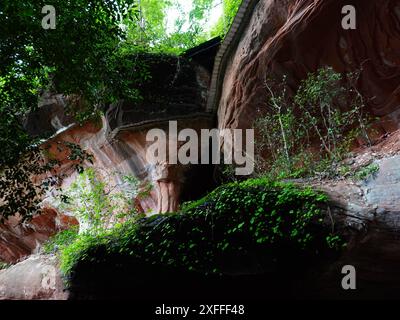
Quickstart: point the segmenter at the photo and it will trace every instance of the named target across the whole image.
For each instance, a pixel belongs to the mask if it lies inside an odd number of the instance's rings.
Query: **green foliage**
[[[135,46],[139,46],[150,52],[162,53],[179,54],[206,41],[211,37],[224,36],[232,23],[234,18],[241,3],[241,0],[223,0],[223,15],[211,29],[207,31],[206,27],[210,14],[220,2],[213,0],[191,0],[191,8],[189,12],[186,12],[179,1],[173,0],[140,0],[138,10],[138,20],[131,20],[128,24],[128,43]],[[176,19],[172,27],[171,23],[171,11]]]
[[[46,30],[42,28],[41,21],[44,16],[41,11],[46,2],[41,0],[5,0],[1,2],[0,18],[0,147],[2,151],[0,158],[0,188],[6,191],[0,195],[1,204],[0,219],[19,213],[28,219],[36,210],[41,196],[47,189],[42,183],[36,184],[31,181],[32,176],[48,173],[50,169],[45,163],[37,146],[41,143],[40,137],[34,138],[29,136],[23,128],[23,121],[27,114],[37,108],[39,96],[45,91],[65,94],[68,98],[68,111],[79,121],[84,121],[99,114],[103,106],[122,98],[139,99],[138,83],[147,79],[146,67],[134,59],[135,47],[126,51],[125,33],[120,25],[135,18],[135,0],[98,1],[90,0],[56,0],[51,3],[56,9],[56,30]],[[77,148],[73,148],[71,155],[77,163],[79,156]],[[48,186],[56,181],[44,181]],[[76,169],[82,170],[78,162]]]
[[[374,163],[373,163],[363,167],[356,172],[354,176],[356,180],[366,180],[374,176],[379,172],[380,168],[378,164]]]
[[[313,131],[319,138],[321,145],[321,150],[329,155],[332,160],[340,160],[344,150],[347,146],[341,142],[345,139],[345,134],[348,133],[356,122],[355,113],[358,109],[352,109],[343,112],[338,104],[340,98],[344,97],[347,89],[341,85],[342,76],[338,73],[334,72],[332,68],[323,68],[314,74],[310,74],[308,78],[302,82],[294,99],[296,104],[299,106],[305,117],[304,117],[308,126],[308,130]]]
[[[265,84],[269,98],[267,106],[263,111],[264,115],[256,121],[255,126],[258,132],[257,155],[258,160],[256,168],[259,174],[267,173],[270,177],[280,179],[305,177],[309,176],[332,177],[339,175],[341,170],[339,163],[345,156],[355,139],[362,136],[366,143],[370,143],[367,131],[369,119],[364,114],[364,102],[362,97],[355,87],[355,82],[359,75],[358,73],[347,74],[345,79],[331,68],[323,68],[314,73],[309,75],[307,79],[301,82],[297,92],[293,98],[286,91],[287,86],[285,77],[281,83],[269,78]],[[266,156],[271,161],[263,161]]]
[[[0,223],[4,222],[5,219],[18,213],[23,221],[30,219],[35,214],[40,213],[40,209],[39,205],[43,199],[42,198],[45,193],[55,188],[62,177],[56,173],[61,164],[66,160],[73,161],[73,168],[79,172],[82,171],[84,161],[92,162],[93,156],[74,143],[60,141],[57,148],[66,154],[66,159],[56,159],[51,157],[48,149],[50,146],[40,148],[36,146],[32,146],[24,155],[20,157],[19,161],[9,165],[0,166],[0,190],[3,190],[0,194]]]
[[[222,16],[213,28],[212,27],[211,34],[213,36],[224,36],[228,31],[242,2],[242,0],[223,0],[223,14]]]
[[[278,183],[263,179],[256,179],[240,183],[236,182],[221,186],[201,200],[185,204],[180,213],[176,213],[158,216],[136,222],[129,221],[123,224],[119,224],[112,229],[97,234],[83,233],[74,243],[63,250],[61,256],[61,268],[64,274],[69,275],[80,261],[101,261],[106,256],[99,256],[99,252],[103,252],[107,255],[118,254],[136,257],[149,263],[182,267],[188,270],[195,270],[207,273],[219,273],[224,270],[224,255],[242,256],[258,250],[271,260],[276,259],[285,252],[285,248],[299,252],[306,250],[315,252],[319,237],[316,226],[320,226],[322,215],[320,207],[326,202],[326,196],[315,192],[309,188],[300,188],[290,184]]]
[[[139,46],[150,52],[162,53],[179,54],[209,39],[208,31],[205,26],[212,9],[214,8],[215,0],[191,0],[192,7],[189,12],[186,12],[179,1],[173,0],[141,0],[139,3],[138,21],[132,21],[128,26],[128,42],[136,46]],[[172,18],[176,19],[173,26],[171,23]]]
[[[123,61],[127,62],[119,48],[125,35],[120,26],[121,22],[134,19],[134,0],[99,1],[87,0],[55,0],[51,3],[56,9],[56,30],[46,30],[42,28],[41,21],[44,16],[41,11],[46,2],[41,0],[3,0],[1,4],[0,21],[0,125],[1,134],[0,146],[3,151],[0,160],[0,164],[11,163],[17,159],[32,142],[22,128],[22,118],[30,111],[36,109],[39,94],[44,90],[80,96],[79,111],[85,114],[92,114],[103,104],[112,100],[122,92],[128,94],[125,89],[131,84],[136,82],[136,78],[122,76],[118,67]],[[77,106],[70,107],[76,111]]]
[[[52,254],[58,252],[62,250],[73,243],[78,237],[78,233],[79,229],[77,226],[72,227],[72,228],[62,231],[58,233],[54,236],[44,243],[43,248],[42,248],[44,253],[48,254]]]
[[[298,122],[295,115],[296,112],[294,104],[290,101],[286,91],[286,78],[279,84],[271,79],[265,82],[265,86],[270,97],[268,102],[264,111],[265,115],[256,120],[255,126],[258,130],[257,153],[261,155],[267,152],[272,159],[271,165],[264,162],[259,158],[257,171],[262,172],[269,171],[271,176],[275,178],[284,178],[299,174],[298,168],[294,165],[300,162],[304,162],[304,152],[307,147],[302,144],[307,132],[302,122]]]
[[[329,248],[338,250],[346,246],[347,245],[340,236],[332,234],[326,237],[326,241],[328,245]]]
[[[123,176],[123,185],[113,183],[113,180],[117,180],[115,174],[104,173],[92,167],[82,171],[68,189],[63,191],[60,195],[61,205],[62,209],[73,213],[78,219],[82,228],[87,232],[92,233],[98,233],[111,225],[114,218],[120,219],[136,215],[136,211],[133,204],[134,199],[139,193],[139,184],[137,179],[132,176]],[[120,187],[124,191],[119,191]]]
[[[214,5],[214,0],[194,0],[189,15],[181,14],[172,33],[166,29],[166,20],[169,8],[176,7],[182,12],[177,1],[160,0],[98,0],[55,0],[50,3],[56,8],[56,30],[44,30],[41,25],[44,15],[40,11],[46,2],[42,0],[2,0],[0,14],[0,147],[2,151],[0,157],[0,188],[7,191],[1,197],[6,198],[1,207],[0,217],[4,218],[17,213],[29,217],[35,212],[40,201],[39,195],[46,191],[31,182],[30,178],[35,175],[48,172],[48,167],[41,167],[42,162],[36,147],[43,141],[39,139],[49,137],[29,137],[23,126],[24,118],[38,107],[38,99],[43,92],[62,93],[67,97],[67,111],[80,123],[98,117],[108,105],[122,99],[138,102],[142,99],[141,89],[151,77],[147,64],[141,59],[143,52],[179,53],[207,39],[208,36],[204,29],[205,22]],[[77,165],[77,171],[82,172],[82,165]]]
[[[0,261],[0,270],[3,270],[8,268],[12,265],[11,264],[4,262]]]
[[[2,151],[2,155],[0,157],[0,171],[2,166],[11,164],[26,151],[32,142],[32,139],[26,132],[22,127],[18,116],[13,113],[5,108],[0,110],[0,146]],[[0,96],[0,105],[2,99]]]

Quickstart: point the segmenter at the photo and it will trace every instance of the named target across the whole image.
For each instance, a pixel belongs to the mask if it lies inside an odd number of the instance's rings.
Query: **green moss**
[[[322,241],[316,241],[322,219],[321,207],[327,200],[325,195],[318,193],[309,188],[301,188],[292,184],[273,182],[263,179],[252,179],[241,183],[236,182],[221,186],[200,200],[185,204],[181,212],[158,216],[138,221],[128,221],[98,235],[84,234],[70,245],[62,249],[61,258],[61,270],[66,275],[70,274],[80,262],[87,261],[95,263],[107,258],[107,255],[119,254],[136,257],[147,263],[166,265],[209,273],[219,273],[223,270],[224,258],[228,255],[235,257],[256,251],[261,252],[272,259],[276,259],[276,254],[282,248],[299,251],[306,250],[315,250]],[[325,233],[321,239],[327,239]]]

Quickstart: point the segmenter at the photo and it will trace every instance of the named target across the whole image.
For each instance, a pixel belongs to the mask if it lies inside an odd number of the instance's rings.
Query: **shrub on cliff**
[[[265,86],[268,97],[264,108],[260,110],[263,114],[254,122],[257,130],[257,156],[256,167],[259,174],[263,175],[267,174],[274,179],[322,176],[334,177],[340,174],[338,170],[338,164],[346,155],[357,140],[362,141],[367,145],[371,144],[368,131],[373,120],[365,111],[366,101],[357,88],[356,84],[360,76],[360,71],[341,75],[328,66],[320,69],[314,73],[310,73],[306,79],[302,81],[294,97],[289,92],[285,76],[280,82],[270,78],[265,81]]]
[[[79,229],[76,225],[71,228],[66,230],[64,230],[58,233],[51,238],[46,242],[44,243],[43,248],[43,252],[47,254],[49,254],[57,252],[68,246],[74,242],[78,237],[78,233]]]
[[[321,206],[325,203],[327,197],[308,188],[302,188],[289,184],[273,182],[263,179],[254,179],[239,183],[233,183],[221,186],[199,201],[186,204],[180,212],[121,224],[110,230],[97,235],[83,234],[71,245],[65,248],[61,254],[61,268],[64,274],[70,274],[81,263],[99,263],[112,260],[110,257],[116,254],[140,259],[144,263],[164,265],[207,273],[223,273],[237,263],[240,259],[247,260],[251,256],[262,256],[265,261],[276,261],[291,254],[306,251],[313,254],[321,247],[327,247],[328,243],[321,240],[321,236],[327,237],[320,225],[322,218]]]

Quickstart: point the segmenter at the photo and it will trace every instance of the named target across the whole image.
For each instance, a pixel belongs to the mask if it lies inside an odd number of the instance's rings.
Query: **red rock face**
[[[15,262],[37,250],[41,244],[51,236],[60,231],[68,228],[78,223],[76,219],[62,214],[51,208],[44,208],[43,213],[35,217],[27,223],[21,224],[19,217],[12,217],[5,222],[5,224],[0,224],[0,260],[9,263]]]
[[[400,125],[400,0],[355,0],[351,1],[333,0],[260,0],[237,47],[228,63],[219,104],[219,126],[237,128],[251,127],[258,109],[266,101],[267,96],[263,87],[264,80],[271,75],[280,78],[286,74],[288,84],[294,92],[302,79],[322,66],[332,66],[337,72],[347,72],[362,68],[361,78],[358,85],[361,92],[369,100],[368,109],[371,114],[381,117],[380,128],[383,132],[393,132]],[[342,7],[350,4],[354,5],[357,13],[357,30],[343,30],[342,25]]]
[[[146,133],[153,128],[163,129],[167,133],[165,143],[169,142],[168,129],[168,121],[153,123],[151,127],[127,129],[116,134],[112,140],[107,139],[108,126],[105,118],[102,125],[88,123],[82,126],[75,126],[60,133],[45,144],[50,146],[47,153],[62,162],[53,175],[65,176],[61,186],[64,190],[75,180],[77,173],[74,168],[74,162],[69,160],[67,151],[63,149],[58,149],[58,142],[71,142],[79,145],[85,150],[94,156],[93,166],[103,175],[111,177],[109,183],[118,185],[123,175],[131,175],[137,177],[142,183],[144,190],[150,184],[151,188],[148,193],[135,199],[135,206],[138,211],[147,215],[177,211],[180,203],[181,187],[185,179],[185,173],[192,168],[179,164],[171,165],[168,160],[162,163],[157,160],[147,156],[148,147],[153,143],[146,141]],[[61,230],[78,223],[75,218],[59,213],[53,198],[49,196],[43,202],[47,207],[42,214],[37,216],[29,223],[25,225],[19,225],[19,219],[13,217],[4,225],[0,225],[0,261],[13,262],[32,253],[50,236]],[[186,128],[192,128],[200,134],[200,130],[211,128],[212,121],[209,117],[202,118],[195,117],[178,121],[178,130]]]
[[[63,141],[72,142],[79,145],[95,157],[93,167],[116,181],[109,182],[117,185],[123,175],[131,175],[138,178],[142,182],[143,188],[148,188],[148,184],[152,187],[148,195],[136,199],[136,206],[142,213],[151,214],[173,212],[178,210],[180,200],[181,186],[185,179],[185,173],[191,167],[178,164],[170,164],[168,159],[162,163],[148,156],[147,151],[152,142],[146,141],[147,132],[153,128],[158,128],[167,133],[165,143],[167,144],[170,138],[168,134],[168,121],[157,122],[146,128],[129,128],[119,132],[111,139],[107,139],[108,126],[104,118],[103,127],[96,127],[91,123],[81,126],[76,126],[58,135],[49,141],[50,146],[49,153],[60,161],[67,158],[66,154],[57,150],[58,142]],[[200,137],[200,129],[211,129],[212,122],[209,117],[202,118],[195,117],[177,121],[179,130],[189,128],[196,130]],[[76,177],[71,161],[64,161],[57,173],[67,176],[62,185],[64,190]]]

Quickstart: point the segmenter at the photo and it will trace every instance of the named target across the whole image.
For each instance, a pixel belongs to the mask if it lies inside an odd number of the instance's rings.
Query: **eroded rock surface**
[[[318,270],[313,270],[314,274],[310,276],[308,291],[306,294],[314,298],[361,299],[387,298],[400,299],[400,293],[400,235],[400,213],[399,144],[400,131],[396,131],[380,143],[362,151],[353,158],[348,160],[352,165],[353,173],[369,164],[373,163],[379,165],[379,171],[361,180],[350,178],[342,179],[338,181],[324,181],[315,183],[314,186],[326,193],[330,199],[326,222],[337,232],[342,235],[347,242],[347,246],[339,258],[334,259]],[[357,272],[357,290],[346,291],[342,289],[341,282],[343,277],[342,268],[347,265],[354,266]],[[388,146],[392,150],[387,153]]]
[[[9,263],[13,263],[39,250],[41,244],[51,236],[58,232],[77,224],[78,222],[75,218],[62,214],[51,208],[45,208],[42,214],[34,217],[32,220],[21,224],[21,220],[17,217],[10,217],[4,224],[0,224],[0,261]]]
[[[60,275],[58,265],[58,261],[56,257],[51,255],[32,255],[31,257],[5,270],[0,270],[0,300],[64,300],[68,298],[68,293],[64,291],[63,282]]]
[[[57,94],[44,93],[40,101],[38,110],[26,118],[25,127],[32,136],[53,135],[42,145],[48,147],[48,156],[61,162],[52,174],[64,177],[60,185],[64,190],[75,180],[77,173],[74,167],[74,161],[68,160],[68,150],[58,147],[65,142],[73,142],[94,156],[93,166],[110,185],[123,186],[123,176],[132,175],[141,181],[140,191],[150,190],[146,195],[136,199],[135,204],[138,211],[147,215],[177,211],[181,200],[182,186],[195,182],[190,180],[197,168],[181,164],[171,165],[167,159],[161,162],[157,158],[147,156],[148,147],[153,143],[146,140],[146,133],[152,129],[161,129],[166,132],[165,143],[174,138],[169,135],[169,120],[177,121],[178,130],[190,128],[199,133],[201,129],[211,129],[214,125],[214,116],[204,113],[210,78],[209,71],[196,62],[195,58],[189,60],[183,57],[163,56],[150,56],[144,57],[152,76],[150,82],[144,82],[141,91],[144,99],[139,102],[121,101],[109,107],[104,117],[81,125],[73,124],[73,119],[66,114],[66,101],[70,98]],[[31,222],[21,225],[18,219],[11,218],[5,225],[0,225],[0,261],[14,262],[38,250],[41,244],[52,235],[68,226],[63,221],[68,217],[57,211],[62,210],[53,194],[48,194],[43,202],[47,209],[43,214],[34,218]],[[196,181],[196,189],[205,190],[207,182],[200,183]],[[207,176],[212,177],[212,171],[206,169]],[[211,180],[205,177],[204,181]]]
[[[288,84],[294,92],[301,80],[306,78],[307,74],[325,66],[332,66],[337,72],[347,72],[363,68],[358,88],[368,100],[368,109],[373,115],[381,117],[380,128],[382,132],[392,132],[399,127],[400,54],[400,0],[355,0],[351,1],[335,0],[260,0],[256,6],[249,22],[229,60],[222,84],[221,101],[217,102],[220,127],[244,128],[251,127],[259,108],[263,106],[267,98],[264,83],[267,77],[273,76],[280,80],[286,74]],[[344,30],[341,25],[342,19],[342,6],[353,4],[357,12],[357,30]]]

